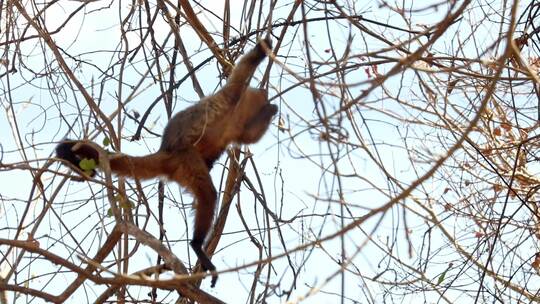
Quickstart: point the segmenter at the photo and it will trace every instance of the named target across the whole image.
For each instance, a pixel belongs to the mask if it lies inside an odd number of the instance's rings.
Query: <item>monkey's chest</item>
[[[216,159],[218,159],[227,147],[230,142],[227,133],[226,135],[227,125],[225,121],[223,122],[217,122],[207,128],[201,133],[199,138],[193,142],[193,145],[200,154],[205,161],[211,166]]]

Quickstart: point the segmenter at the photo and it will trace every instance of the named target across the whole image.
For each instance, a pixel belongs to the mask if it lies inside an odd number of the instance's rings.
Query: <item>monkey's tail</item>
[[[167,176],[174,166],[168,165],[171,157],[167,152],[157,152],[144,156],[133,156],[122,154],[113,154],[109,156],[109,160],[111,171],[119,175],[132,177],[140,179],[147,179],[157,177],[163,175]],[[92,159],[99,165],[99,153],[95,148],[90,145],[80,141],[69,140],[65,140],[56,147],[56,153],[57,157],[66,160],[83,171],[81,167],[81,161],[84,159]],[[95,170],[91,169],[90,176],[94,176]],[[75,150],[74,148],[77,143],[80,143]]]
[[[158,152],[144,156],[133,156],[122,154],[118,154],[111,156],[109,160],[110,162],[111,171],[119,175],[132,177],[138,179],[148,179],[168,175],[168,171],[171,166],[167,165],[168,154],[164,152]]]

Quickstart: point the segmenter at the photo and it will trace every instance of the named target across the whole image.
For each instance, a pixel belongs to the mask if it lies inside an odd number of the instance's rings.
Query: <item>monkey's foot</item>
[[[201,266],[204,271],[210,271],[212,275],[211,286],[212,288],[215,287],[216,281],[217,283],[218,276],[215,272],[216,268],[215,267],[208,257],[206,253],[206,252],[203,251],[202,246],[202,242],[198,242],[194,240],[193,239],[190,243],[199,260]]]

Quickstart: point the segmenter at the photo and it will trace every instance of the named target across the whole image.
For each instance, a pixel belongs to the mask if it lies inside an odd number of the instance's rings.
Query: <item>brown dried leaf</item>
[[[459,81],[459,79],[456,79],[448,83],[447,89],[446,93],[449,94],[453,91],[456,85]]]
[[[501,128],[508,132],[511,131],[512,127],[510,124],[505,122],[506,123],[502,123],[501,126]]]

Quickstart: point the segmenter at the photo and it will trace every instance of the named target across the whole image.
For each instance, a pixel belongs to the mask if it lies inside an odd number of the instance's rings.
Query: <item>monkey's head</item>
[[[261,109],[268,103],[267,90],[263,89],[259,89],[248,87],[244,92],[241,97],[235,109],[233,114],[234,116],[233,121],[242,124],[246,122],[258,114]]]
[[[268,93],[266,89],[261,89],[248,87],[245,91],[241,98],[241,102],[244,100],[251,105],[252,109],[260,108],[261,107],[268,103]]]

